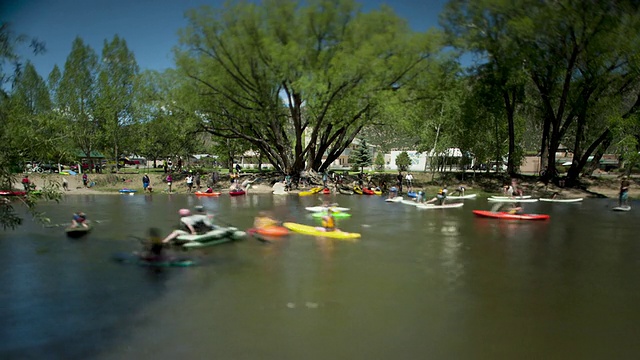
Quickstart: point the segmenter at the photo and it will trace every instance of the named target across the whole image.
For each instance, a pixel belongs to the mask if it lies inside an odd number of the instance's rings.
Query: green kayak
[[[337,212],[332,214],[334,218],[346,218],[351,216],[351,214],[342,212]],[[321,212],[315,212],[317,213],[312,213],[312,217],[317,218],[321,218],[327,215],[327,213]]]

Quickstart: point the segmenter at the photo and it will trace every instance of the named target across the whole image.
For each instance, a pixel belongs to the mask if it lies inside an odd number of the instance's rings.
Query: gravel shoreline
[[[29,174],[30,181],[38,188],[53,184],[62,189],[63,178],[67,180],[69,191],[63,191],[63,195],[85,195],[89,194],[112,195],[119,195],[118,189],[134,189],[139,193],[143,193],[141,178],[143,174],[89,174],[89,182],[95,181],[98,185],[88,188],[83,186],[81,176],[62,175],[56,174]],[[609,179],[605,181],[584,181],[587,185],[586,190],[571,188],[560,188],[552,185],[546,186],[539,182],[531,181],[519,181],[525,193],[539,197],[545,197],[557,191],[562,197],[600,197],[617,198],[619,189],[619,179]],[[481,192],[492,194],[501,193],[501,186],[497,183],[483,184],[475,183],[465,184],[468,193]],[[164,174],[150,174],[153,193],[168,193],[168,185],[162,181]],[[273,190],[270,180],[264,182],[254,182],[246,193],[263,194],[271,194]],[[437,186],[424,181],[421,185],[420,178],[421,174],[416,174],[415,189],[423,189],[429,193],[436,191]],[[189,194],[184,180],[178,180],[173,183],[172,194]],[[222,181],[213,189],[224,194],[228,192],[231,187],[230,182]],[[628,195],[633,198],[640,198],[640,188],[633,180]],[[18,175],[14,184],[14,189],[21,190],[22,186],[20,182],[24,175]],[[109,175],[117,177],[123,181],[108,184],[107,180]],[[291,194],[296,194],[306,189],[302,189],[290,191]],[[448,187],[453,188],[459,184],[452,184]],[[202,187],[202,192],[207,187]]]

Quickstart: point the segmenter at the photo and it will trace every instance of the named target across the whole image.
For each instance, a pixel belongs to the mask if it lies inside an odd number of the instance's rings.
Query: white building
[[[449,148],[443,153],[438,154],[432,151],[428,153],[415,151],[406,151],[411,161],[411,164],[408,169],[410,171],[422,171],[429,169],[430,159],[431,157],[444,156],[450,158],[458,158],[462,157],[462,153],[459,148]],[[404,151],[391,151],[389,157],[385,156],[386,164],[386,169],[394,170],[398,170],[396,163],[396,158]]]

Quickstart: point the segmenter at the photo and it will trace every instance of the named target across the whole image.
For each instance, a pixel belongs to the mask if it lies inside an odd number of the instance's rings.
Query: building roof
[[[90,156],[86,156],[88,155],[83,151],[81,150],[77,150],[75,154],[76,157],[85,158],[105,158],[105,156],[98,151],[91,151]]]

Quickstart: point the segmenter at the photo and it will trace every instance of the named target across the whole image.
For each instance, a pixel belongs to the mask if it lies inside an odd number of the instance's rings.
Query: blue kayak
[[[125,189],[127,188],[119,190],[120,193],[133,193],[137,192],[137,190],[131,189]]]

